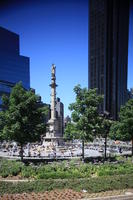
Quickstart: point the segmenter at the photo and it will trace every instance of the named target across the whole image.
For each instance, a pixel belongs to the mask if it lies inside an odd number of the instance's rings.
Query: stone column
[[[51,85],[50,83],[51,91],[51,119],[54,120],[56,119],[56,86],[57,88],[56,81],[56,67],[53,63],[52,65],[51,76]]]

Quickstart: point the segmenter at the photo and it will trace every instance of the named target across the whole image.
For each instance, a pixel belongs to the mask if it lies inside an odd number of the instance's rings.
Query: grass
[[[42,180],[38,180],[26,182],[10,183],[12,182],[0,182],[0,194],[2,195],[6,193],[11,194],[15,193],[19,193],[28,192],[26,193],[35,192],[40,192],[49,191],[55,189],[72,189],[77,191],[81,191],[84,189],[88,191],[90,193],[95,193],[105,191],[122,189],[133,188],[133,175],[116,175],[118,176],[114,176],[100,177],[92,178],[86,179],[88,178],[78,179],[57,179],[59,180],[54,179]]]

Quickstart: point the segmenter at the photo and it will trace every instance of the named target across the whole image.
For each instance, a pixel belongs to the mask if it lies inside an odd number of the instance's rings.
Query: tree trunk
[[[23,146],[24,145],[20,144],[20,152],[21,162],[23,162]]]
[[[107,149],[107,136],[105,136],[105,155],[104,156],[106,161],[107,155],[106,151]]]
[[[82,159],[84,162],[84,140],[82,140]]]
[[[133,155],[133,137],[132,139],[132,157]]]

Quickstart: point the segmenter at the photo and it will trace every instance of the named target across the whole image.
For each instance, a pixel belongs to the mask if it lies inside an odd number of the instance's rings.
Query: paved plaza
[[[72,143],[65,143],[61,146],[58,146],[51,143],[49,145],[41,144],[28,144],[23,148],[24,152],[24,157],[27,158],[39,158],[43,159],[52,158],[66,158],[81,157],[82,153],[82,145],[80,141],[75,141]],[[130,154],[131,152],[131,143],[116,141],[109,140],[108,142],[107,149],[107,155],[119,155]],[[94,142],[90,143],[86,143],[85,148],[85,157],[94,157],[103,156],[104,154],[104,139],[95,139]],[[0,145],[0,157],[6,157],[17,158],[19,157],[20,147],[14,142],[9,144],[5,142]]]

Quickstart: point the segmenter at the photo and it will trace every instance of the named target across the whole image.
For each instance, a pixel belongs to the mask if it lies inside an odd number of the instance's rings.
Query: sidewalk
[[[133,195],[120,195],[116,196],[103,197],[91,198],[86,198],[82,200],[133,200]]]
[[[108,191],[99,193],[88,194],[90,195],[87,194],[85,199],[84,197],[83,200],[133,200],[133,189],[125,189],[123,190]]]

